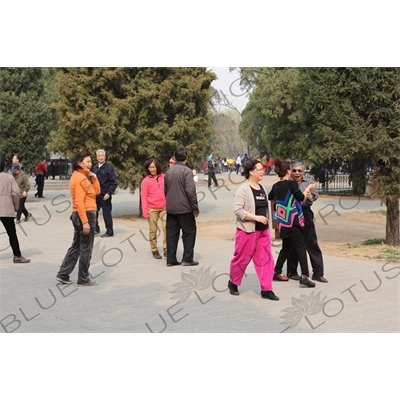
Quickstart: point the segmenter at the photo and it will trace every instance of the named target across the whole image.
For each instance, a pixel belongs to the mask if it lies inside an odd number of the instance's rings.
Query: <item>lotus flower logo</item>
[[[101,261],[104,253],[105,253],[106,246],[100,246],[101,241],[99,241],[94,245],[93,250],[93,255],[91,259],[91,264],[93,265]]]
[[[173,299],[178,299],[180,303],[187,301],[191,294],[196,292],[198,290],[203,290],[209,287],[212,283],[215,277],[216,272],[210,273],[210,267],[204,270],[204,267],[202,267],[198,270],[193,269],[188,273],[181,271],[181,276],[182,282],[175,283],[175,284],[171,286],[175,288],[169,292],[175,295],[170,298]]]
[[[286,314],[280,317],[285,320],[280,324],[288,324],[287,328],[285,328],[283,332],[298,325],[303,317],[307,320],[307,316],[318,314],[322,309],[325,303],[326,296],[321,299],[321,292],[318,292],[315,296],[313,291],[309,296],[302,294],[300,299],[292,297],[292,303],[293,307],[287,307],[282,311]]]

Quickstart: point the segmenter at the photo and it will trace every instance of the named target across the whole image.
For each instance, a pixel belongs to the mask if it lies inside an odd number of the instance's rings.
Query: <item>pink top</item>
[[[155,178],[150,175],[146,176],[142,181],[141,186],[141,198],[143,217],[148,218],[149,216],[149,209],[164,209],[166,206],[166,200],[164,190],[164,173]]]

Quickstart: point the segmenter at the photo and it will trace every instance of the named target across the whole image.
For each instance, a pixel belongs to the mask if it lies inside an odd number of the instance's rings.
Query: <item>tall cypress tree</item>
[[[194,165],[199,162],[207,146],[207,140],[212,132],[209,124],[207,111],[210,97],[210,84],[217,76],[203,68],[60,68],[58,72],[58,88],[61,99],[53,105],[57,112],[60,129],[57,136],[58,147],[70,156],[82,149],[86,149],[94,155],[95,150],[99,148],[105,149],[109,160],[116,168],[119,181],[124,186],[129,186],[134,190],[142,178],[142,166],[145,160],[151,157],[157,157],[166,167],[167,161],[176,149],[181,146],[185,147],[189,154],[189,164]]]
[[[0,68],[0,151],[10,163],[13,155],[18,152],[23,158],[22,162],[26,171],[34,168],[41,156],[45,155],[45,147],[51,132],[56,126],[55,114],[50,107],[52,99],[52,84],[54,77],[50,68]]]

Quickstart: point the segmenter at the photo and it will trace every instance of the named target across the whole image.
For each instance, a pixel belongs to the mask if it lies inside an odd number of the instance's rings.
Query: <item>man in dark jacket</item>
[[[103,216],[106,228],[106,232],[100,237],[109,237],[114,236],[112,214],[112,197],[117,187],[117,182],[114,167],[106,161],[106,151],[101,149],[96,151],[98,163],[92,171],[96,174],[100,184],[101,189],[101,193],[96,196],[97,209],[96,220],[96,226],[95,233],[100,233],[100,230],[98,222],[98,215],[101,208],[103,212]]]
[[[165,174],[164,181],[167,217],[166,224],[167,254],[167,266],[181,265],[188,266],[194,266],[199,264],[193,260],[197,228],[195,219],[199,214],[196,187],[194,182],[192,170],[185,165],[187,161],[187,154],[184,148],[180,148],[175,151],[176,164],[171,167]],[[182,230],[183,250],[182,262],[178,262],[176,254],[181,229]]]

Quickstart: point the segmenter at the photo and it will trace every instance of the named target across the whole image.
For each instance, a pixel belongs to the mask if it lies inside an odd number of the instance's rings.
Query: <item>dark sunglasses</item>
[[[293,171],[294,173],[297,172],[301,173],[304,171],[301,169],[292,169],[292,173]]]

